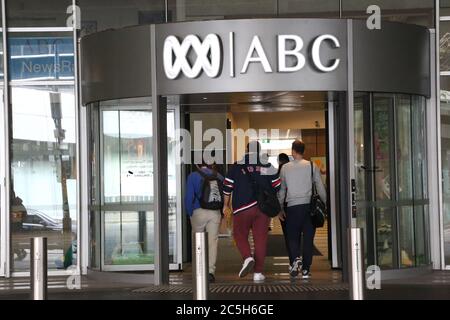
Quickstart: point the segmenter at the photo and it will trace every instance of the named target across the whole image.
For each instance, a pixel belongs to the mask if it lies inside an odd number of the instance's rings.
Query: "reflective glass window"
[[[48,269],[65,269],[77,262],[77,183],[76,112],[74,92],[73,86],[15,86],[11,88],[12,100],[11,111],[12,115],[10,148],[11,154],[10,216],[11,226],[11,262],[13,271],[28,271],[30,263],[30,238],[37,236],[48,237]]]
[[[67,24],[67,21],[70,17],[73,11],[74,10],[70,10],[72,6],[72,0],[11,0],[7,0],[7,21],[9,27],[61,27],[72,26]]]
[[[22,80],[33,81],[38,80],[42,81],[55,80],[74,80],[75,65],[74,64],[74,46],[72,33],[9,33],[8,41],[9,57],[9,80]]]
[[[166,21],[165,0],[78,0],[77,3],[80,9],[81,15],[81,34],[84,35],[99,31],[143,24],[162,23]],[[170,21],[170,11],[168,21]]]
[[[343,17],[365,19],[370,15],[367,12],[367,8],[372,5],[377,5],[381,10],[381,15],[382,19],[392,21],[415,24],[421,25],[429,27],[434,27],[434,0],[398,0],[394,1],[390,0],[342,0]]]

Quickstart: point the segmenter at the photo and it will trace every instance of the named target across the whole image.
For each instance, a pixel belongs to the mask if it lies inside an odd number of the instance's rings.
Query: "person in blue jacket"
[[[185,197],[185,204],[186,212],[190,219],[193,233],[198,232],[208,232],[209,281],[214,283],[215,279],[215,275],[217,255],[218,237],[222,214],[220,209],[216,210],[206,209],[201,207],[205,177],[217,179],[220,184],[220,188],[224,180],[223,176],[218,173],[214,166],[203,163],[202,165],[197,167],[197,170],[192,172],[187,179],[187,185]],[[214,193],[223,200],[222,195],[220,190],[211,190],[211,194],[214,198]]]

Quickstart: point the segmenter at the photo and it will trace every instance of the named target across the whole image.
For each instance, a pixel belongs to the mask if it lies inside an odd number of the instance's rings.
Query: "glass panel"
[[[440,59],[440,70],[443,71],[450,71],[450,21],[441,21],[440,24],[440,31],[439,29],[440,35],[439,49]]]
[[[105,204],[120,202],[121,192],[120,194],[121,182],[120,155],[120,136],[119,115],[119,111],[102,111],[102,120],[103,129],[102,127],[103,143],[103,160],[102,164],[103,170],[103,200]]]
[[[74,51],[73,38],[71,33],[23,33],[10,33],[8,40],[8,48],[10,56],[9,63],[10,80],[74,80]]]
[[[415,233],[414,212],[412,206],[405,206],[403,207],[399,207],[399,234],[400,256],[400,267],[413,267],[415,264]]]
[[[422,25],[429,27],[434,27],[434,0],[413,0],[403,1],[381,0],[342,0],[343,17],[350,18],[357,18],[366,19],[369,15],[365,12],[370,5],[378,5],[381,10],[382,18],[386,20]]]
[[[165,0],[117,0],[113,1],[109,0],[78,0],[76,4],[80,7],[81,13],[81,35],[84,35],[109,29],[115,29],[127,26],[133,26],[142,24],[161,23],[165,22]],[[171,12],[169,12],[168,20],[171,21]]]
[[[356,191],[357,189],[356,200],[359,201],[366,201],[367,197],[366,192],[366,171],[364,170],[365,166],[365,151],[364,118],[364,97],[355,97],[354,104],[354,119],[355,141],[355,159],[356,181]]]
[[[11,258],[13,271],[29,271],[29,237],[44,236],[48,238],[48,269],[64,269],[77,262],[76,248],[77,232],[77,176],[76,153],[76,112],[73,86],[29,86],[25,87],[12,87],[11,170]]]
[[[142,106],[150,106],[150,98],[130,99],[100,103],[104,108],[101,113],[102,117],[102,145],[104,217],[104,264],[109,265],[133,265],[152,264],[154,252],[153,227],[154,221],[152,207],[153,203],[152,116],[150,109],[146,110]],[[169,111],[167,116],[168,136],[168,176],[169,198],[169,256],[170,262],[177,262],[177,190],[175,152],[175,115],[174,111]],[[107,106],[117,110],[108,110]],[[107,208],[117,208],[111,210]]]
[[[104,232],[105,236],[105,265],[129,265],[154,264],[154,253],[153,224],[153,213],[144,211],[137,212],[104,212],[105,228]]]
[[[396,153],[397,175],[397,185],[398,199],[402,200],[407,199],[411,200],[413,197],[412,186],[412,164],[411,125],[411,100],[410,96],[402,95],[396,95],[396,120],[397,124],[396,129],[397,130],[396,134],[397,148]]]
[[[230,0],[226,1],[214,0],[207,1],[201,0],[169,0],[169,12],[174,21],[204,20],[211,19],[253,18],[258,17],[293,16],[294,17],[339,17],[339,0],[325,0],[321,1],[313,0],[237,0]]]
[[[67,19],[71,16],[67,12],[68,8],[72,6],[72,0],[23,0],[17,1],[15,0],[11,1],[7,0],[7,19],[9,27],[67,27]]]
[[[444,229],[443,234],[444,238],[445,264],[450,266],[450,77],[441,77],[441,91],[440,98],[441,102],[440,106],[441,116],[441,139],[442,173],[442,180],[443,178],[442,186],[443,208],[443,225]]]
[[[120,163],[120,188],[121,202],[149,202],[153,200],[153,182],[152,171],[153,167],[152,140],[152,113],[147,111],[120,111],[119,128],[120,126]]]
[[[339,18],[339,10],[340,12],[339,0],[326,0],[322,1],[312,0],[277,0],[278,11],[278,15],[283,16],[308,17],[317,18],[321,17],[332,18]]]
[[[393,151],[392,149],[394,141],[392,141],[392,116],[391,112],[392,106],[392,97],[379,95],[374,95],[373,116],[374,155],[375,187],[376,200],[388,200],[392,198],[392,183],[391,183],[393,175],[391,171],[392,167],[391,156]]]
[[[426,218],[427,220],[426,214],[426,210],[429,206],[426,206],[424,211],[424,206],[414,206],[414,220],[415,224],[414,228],[415,234],[415,240],[416,266],[420,266],[427,265],[430,263],[428,251],[428,236]]]
[[[369,202],[366,185],[366,166],[365,147],[365,135],[364,108],[370,107],[364,104],[368,100],[368,94],[356,94],[354,101],[354,126],[355,148],[355,170],[356,192],[357,218],[357,225],[364,230],[364,242],[366,246],[370,246],[368,240],[373,234],[369,235],[370,232],[368,226],[368,212],[372,212],[371,209],[367,205]],[[373,254],[373,250],[366,247],[365,253],[366,265],[370,259],[369,255]]]
[[[170,8],[175,10],[175,21],[202,20],[214,20],[221,19],[244,18],[268,17],[277,15],[277,0],[230,0],[226,1],[218,0],[211,0],[207,1],[201,0],[172,0]]]
[[[394,231],[395,233],[393,222],[393,215],[396,209],[390,208],[376,208],[376,234],[377,242],[376,249],[377,247],[378,267],[385,269],[390,269],[394,268],[394,256],[396,253],[396,249],[394,248],[393,235]]]
[[[426,121],[425,97],[418,97],[412,96],[412,144],[413,166],[414,199],[418,200],[421,199],[428,199],[428,195],[427,193],[428,189],[427,154],[427,147],[426,132],[427,128]]]

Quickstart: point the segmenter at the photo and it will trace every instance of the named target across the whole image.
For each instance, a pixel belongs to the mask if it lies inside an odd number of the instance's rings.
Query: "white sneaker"
[[[261,273],[254,273],[253,280],[256,282],[261,282],[265,280],[265,276]]]
[[[255,264],[255,262],[254,258],[250,257],[249,257],[244,261],[243,266],[239,273],[239,277],[244,277],[250,272],[251,272]]]

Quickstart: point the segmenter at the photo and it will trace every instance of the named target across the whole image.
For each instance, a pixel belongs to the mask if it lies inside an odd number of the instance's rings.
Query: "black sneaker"
[[[302,279],[309,279],[311,276],[310,270],[308,269],[303,269],[302,272]]]
[[[301,270],[302,264],[302,259],[300,258],[296,258],[294,262],[292,264],[289,270],[289,273],[291,277],[295,277],[299,274],[299,270]]]
[[[215,278],[214,274],[210,273],[209,273],[208,277],[208,281],[211,283],[214,283],[215,282]]]

